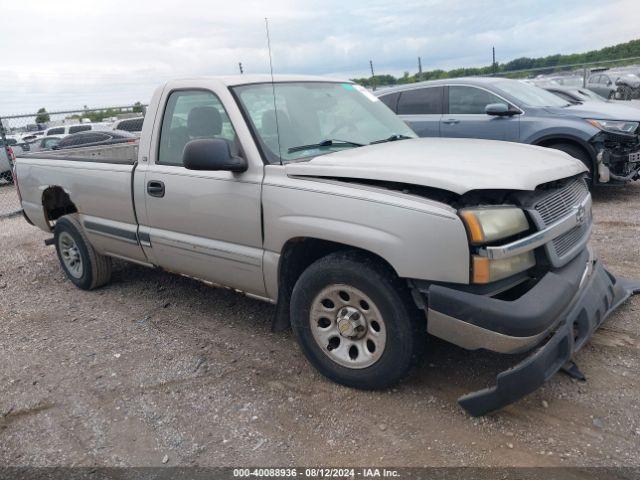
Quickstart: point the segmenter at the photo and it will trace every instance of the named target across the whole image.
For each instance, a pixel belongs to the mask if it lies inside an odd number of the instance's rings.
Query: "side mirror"
[[[515,111],[511,110],[507,104],[503,103],[495,103],[493,104],[488,104],[485,108],[485,114],[493,116],[506,116],[515,114]]]
[[[231,154],[230,148],[228,142],[222,139],[197,139],[188,142],[184,147],[183,156],[183,164],[185,168],[190,170],[213,171],[223,171],[242,172],[246,170],[248,166],[246,160],[240,157],[236,157]]]

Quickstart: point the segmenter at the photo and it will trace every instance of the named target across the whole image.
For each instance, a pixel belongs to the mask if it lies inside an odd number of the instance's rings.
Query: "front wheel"
[[[336,382],[351,387],[363,389],[380,389],[388,387],[400,381],[421,356],[426,339],[426,321],[415,305],[405,285],[392,270],[381,262],[356,252],[339,252],[320,259],[314,263],[301,275],[294,288],[291,300],[291,310],[292,328],[306,357],[323,375]]]

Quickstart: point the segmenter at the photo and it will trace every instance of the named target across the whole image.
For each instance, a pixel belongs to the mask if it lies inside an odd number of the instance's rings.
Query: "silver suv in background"
[[[409,124],[420,137],[480,138],[523,143],[552,148],[566,152],[584,163],[594,184],[620,184],[640,178],[640,109],[606,102],[573,105],[560,97],[535,86],[519,81],[500,78],[460,78],[408,84],[384,90],[376,93],[383,102]]]

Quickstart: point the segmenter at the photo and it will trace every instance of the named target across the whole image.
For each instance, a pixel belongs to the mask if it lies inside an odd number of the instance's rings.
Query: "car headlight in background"
[[[481,245],[512,236],[525,231],[529,230],[529,224],[522,209],[508,206],[468,208],[460,210],[459,214],[466,227],[471,245]]]
[[[517,207],[505,206],[493,206],[489,207],[467,208],[458,211],[467,229],[470,244],[476,246],[487,244],[524,232],[528,231],[530,227],[523,210]],[[491,259],[478,255],[472,255],[471,274],[471,282],[478,284],[484,284],[496,281],[524,271],[535,265],[535,257],[533,251],[501,259]]]
[[[608,120],[590,119],[585,120],[595,127],[599,129],[616,133],[630,134],[634,134],[638,127],[640,123],[639,122],[618,120]]]

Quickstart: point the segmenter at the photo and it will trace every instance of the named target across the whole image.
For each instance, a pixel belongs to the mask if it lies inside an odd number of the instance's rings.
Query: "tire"
[[[312,365],[323,375],[337,383],[350,387],[369,390],[387,388],[399,382],[421,358],[427,337],[426,320],[415,305],[407,287],[387,265],[358,252],[346,251],[331,254],[318,260],[306,269],[295,284],[292,294],[290,308],[292,328],[303,352]],[[356,317],[351,313],[346,316],[340,313],[356,310],[359,315],[361,332],[354,331],[352,320]],[[333,298],[334,309],[321,305],[322,301]],[[364,336],[360,338],[343,336],[350,334]],[[339,296],[347,292],[348,301]],[[354,345],[357,351],[356,358],[352,356]],[[340,333],[345,325],[349,331]]]
[[[557,143],[547,146],[550,148],[562,151],[579,160],[588,168],[588,172],[587,176],[589,185],[594,185],[594,179],[593,164],[591,159],[587,153],[581,148],[571,144],[563,143]]]
[[[75,215],[66,215],[57,220],[54,232],[54,241],[61,266],[70,281],[79,288],[85,290],[92,290],[108,283],[111,277],[111,259],[96,252],[87,238],[79,221]]]

